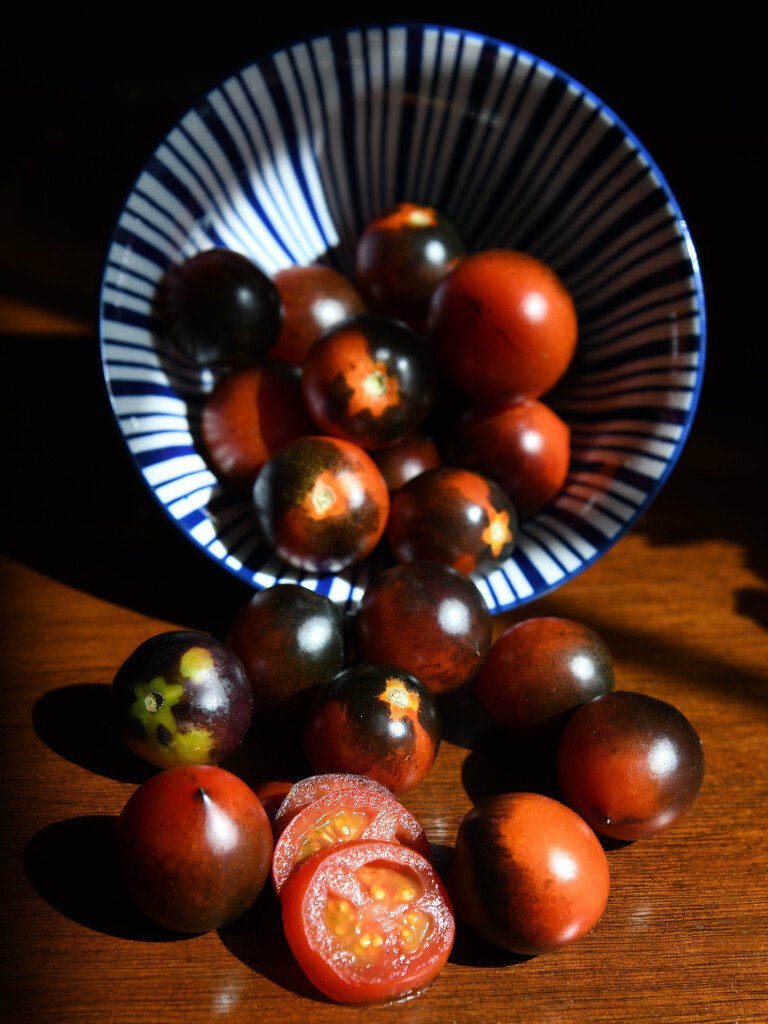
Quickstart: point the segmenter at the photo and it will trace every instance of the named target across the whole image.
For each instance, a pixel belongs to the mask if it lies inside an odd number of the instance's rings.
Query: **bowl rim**
[[[561,578],[537,587],[528,595],[517,596],[510,604],[488,603],[493,615],[518,609],[551,593],[578,576],[607,554],[635,526],[658,496],[683,452],[696,416],[705,377],[708,340],[707,305],[700,264],[688,223],[666,176],[649,150],[621,116],[591,89],[561,67],[523,47],[482,31],[427,21],[396,20],[348,24],[294,38],[273,48],[257,51],[252,59],[217,79],[158,136],[154,145],[137,164],[137,170],[118,205],[101,263],[97,300],[98,346],[102,369],[102,386],[111,410],[114,428],[122,440],[123,448],[155,505],[159,505],[168,520],[199,550],[223,570],[256,591],[264,588],[251,572],[250,580],[234,569],[185,529],[156,494],[130,449],[127,436],[121,429],[111,389],[105,355],[104,318],[104,297],[111,251],[119,232],[119,221],[142,176],[160,145],[188,114],[200,109],[210,94],[253,66],[261,68],[275,56],[318,40],[335,40],[357,33],[369,39],[372,32],[385,34],[394,30],[455,35],[511,52],[574,88],[615,125],[646,162],[667,202],[680,235],[680,245],[688,257],[690,278],[694,286],[696,315],[699,323],[697,351],[699,358],[684,420],[679,426],[680,433],[674,442],[674,450],[643,500],[610,536],[605,538],[591,556],[581,558],[578,567],[564,570]],[[286,565],[289,572],[274,581],[303,584],[308,577],[321,581],[324,577],[334,578],[339,574],[310,574]],[[350,593],[341,606],[357,605],[354,596],[355,585],[350,582]],[[484,595],[483,580],[488,577],[472,575]]]

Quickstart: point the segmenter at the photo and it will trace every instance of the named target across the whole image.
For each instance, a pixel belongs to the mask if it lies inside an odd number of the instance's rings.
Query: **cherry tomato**
[[[389,793],[361,787],[329,792],[298,812],[283,829],[276,843],[272,861],[272,880],[279,896],[288,878],[308,857],[330,845],[360,839],[400,843],[416,850],[428,860],[432,859],[430,846],[423,829],[414,816]]]
[[[277,339],[282,317],[280,298],[274,282],[246,257],[236,252],[224,249],[212,249],[197,254],[170,269],[165,278],[161,295],[161,308],[172,342],[185,357],[200,365],[235,367],[261,361]]]
[[[592,698],[613,690],[614,678],[612,659],[606,645],[594,631],[579,623],[557,617],[540,617],[522,621],[503,632],[494,643],[473,684],[473,693],[478,701],[497,723],[515,733],[534,735],[552,734],[561,729],[572,712]]]
[[[350,318],[323,334],[312,347],[305,360],[302,377],[302,389],[306,406],[320,431],[349,440],[366,449],[378,449],[400,441],[418,427],[432,408],[435,396],[435,377],[430,348],[406,325],[387,317],[365,314]]]
[[[181,932],[206,932],[231,922],[247,911],[261,892],[269,871],[272,851],[272,832],[263,806],[251,789],[237,777],[216,766],[190,766],[170,769],[153,776],[132,793],[118,820],[115,839],[118,868],[130,897],[147,917],[164,927]]]
[[[279,584],[255,593],[236,615],[227,634],[227,645],[240,659],[250,681],[254,697],[254,709],[257,714],[283,716],[306,709],[314,689],[334,676],[344,665],[346,623],[343,611],[327,597],[296,584]]]
[[[634,840],[658,835],[672,825],[693,805],[703,781],[704,759],[701,740],[688,719],[671,704],[646,695],[629,691],[616,691],[594,699],[577,710],[563,732],[557,751],[557,778],[565,802],[582,816],[597,833],[617,839]]]
[[[402,320],[418,330],[424,330],[429,301],[437,285],[465,254],[464,245],[454,225],[434,208],[410,203],[400,203],[385,210],[370,221],[358,242],[356,258],[356,279],[358,287],[371,309]]]
[[[462,392],[484,400],[503,402],[526,397],[538,397],[553,386],[565,372],[573,356],[577,340],[577,319],[574,304],[565,286],[551,269],[530,255],[512,250],[489,250],[466,257],[437,288],[430,304],[429,328],[439,363],[446,375]]]
[[[352,773],[336,772],[310,776],[296,782],[287,792],[275,816],[275,826],[278,832],[282,831],[296,814],[321,797],[345,789],[364,788],[390,795],[390,791],[380,783],[366,776]]]
[[[395,664],[412,673],[434,693],[448,692],[465,683],[478,672],[490,648],[492,636],[492,621],[489,609],[478,589],[468,576],[438,562],[411,562],[394,566],[383,573],[366,589],[355,619],[357,654],[365,662]]]
[[[393,446],[372,452],[373,460],[382,473],[390,493],[394,492],[414,477],[427,470],[439,466],[441,462],[440,455],[437,447],[431,439],[417,432],[415,432]]]
[[[148,639],[133,652],[117,672],[112,685],[112,697],[118,728],[127,746],[140,757],[162,768],[188,764],[216,764],[234,751],[244,737],[250,723],[253,699],[250,684],[240,660],[225,645],[205,634],[188,631],[170,631]]]
[[[515,953],[530,955],[553,951],[586,934],[600,919],[607,901],[610,881],[607,859],[596,835],[579,816],[558,801],[536,793],[511,793],[488,798],[470,810],[460,824],[454,857],[446,881],[458,916],[488,940]]]
[[[517,518],[515,510],[508,498],[493,481],[469,470],[453,467],[440,467],[427,471],[412,479],[392,496],[387,536],[392,551],[399,561],[430,560],[442,562],[468,574],[475,572],[488,572],[502,564],[511,554],[516,540]]]
[[[274,282],[279,292],[283,307],[282,327],[278,339],[269,354],[273,358],[301,366],[313,342],[326,330],[350,316],[366,312],[365,303],[350,281],[332,268],[320,265],[290,267],[274,275]]]
[[[266,364],[262,366],[249,366],[232,371],[221,378],[205,401],[201,422],[201,433],[204,450],[217,477],[227,484],[245,490],[252,488],[258,472],[271,455],[290,440],[313,433],[315,428],[304,407],[299,377],[287,367],[277,364]]]
[[[348,772],[366,775],[381,783],[393,793],[399,795],[414,787],[426,774],[436,757],[441,737],[441,720],[434,698],[426,686],[409,672],[392,666],[360,664],[346,669],[321,687],[307,722],[304,737],[305,753],[315,773]]]
[[[280,831],[276,824],[276,815],[290,790],[294,784],[294,780],[277,779],[265,781],[253,786],[253,791],[260,801],[266,813],[272,829],[273,839],[276,839]]]
[[[290,442],[274,455],[261,470],[254,486],[254,504],[263,533],[282,559],[296,566],[312,572],[337,572],[361,560],[375,547],[385,529],[389,507],[389,495],[381,474],[368,455],[355,444],[336,438],[313,436]]]
[[[310,981],[329,998],[342,1003],[369,1003],[400,999],[423,990],[435,979],[446,962],[453,944],[455,925],[449,898],[439,877],[426,859],[406,846],[370,841],[359,841],[332,846],[305,861],[285,884],[281,897],[284,933],[294,956]]]
[[[508,405],[491,407],[475,407],[460,419],[450,443],[450,453],[455,462],[493,479],[509,497],[521,519],[529,517],[553,500],[565,484],[570,464],[570,429],[560,417],[545,404],[535,399],[524,399]]]

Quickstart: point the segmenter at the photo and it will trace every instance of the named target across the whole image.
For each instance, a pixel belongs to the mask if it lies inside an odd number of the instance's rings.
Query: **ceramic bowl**
[[[279,561],[261,541],[248,500],[221,487],[203,458],[199,432],[201,408],[215,376],[185,362],[170,349],[153,309],[158,286],[168,266],[207,248],[222,246],[245,253],[268,273],[322,259],[351,275],[357,238],[372,215],[402,199],[437,207],[457,225],[470,251],[502,247],[526,250],[554,267],[574,296],[581,328],[577,358],[555,407],[572,429],[572,464],[565,487],[555,500],[521,527],[516,553],[499,569],[477,581],[493,613],[524,604],[567,582],[602,556],[631,528],[661,489],[686,441],[699,396],[705,351],[704,300],[695,252],[679,206],[649,153],[616,114],[568,74],[510,44],[452,28],[407,25],[352,30],[307,40],[254,62],[217,86],[170,130],[139,175],[119,218],[109,246],[101,290],[100,335],[105,380],[118,425],[146,485],[177,527],[227,571],[258,588],[296,579],[353,610],[380,562],[369,560],[335,576],[308,576]]]

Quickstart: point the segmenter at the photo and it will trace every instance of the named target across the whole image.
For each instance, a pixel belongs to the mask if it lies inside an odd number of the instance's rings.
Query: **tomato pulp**
[[[421,991],[432,982],[446,962],[454,941],[455,925],[449,897],[435,870],[419,853],[407,847],[390,843],[362,841],[333,846],[309,858],[287,881],[282,894],[283,924],[286,937],[294,956],[310,981],[328,997],[342,1003],[366,1003],[398,999]]]

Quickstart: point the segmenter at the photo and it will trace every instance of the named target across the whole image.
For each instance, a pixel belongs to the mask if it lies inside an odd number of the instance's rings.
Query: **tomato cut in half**
[[[390,794],[363,788],[355,788],[327,793],[296,814],[284,829],[276,843],[272,861],[272,877],[276,892],[280,895],[288,878],[305,860],[326,847],[357,840],[374,840],[401,844],[413,849],[430,862],[432,858],[431,849],[423,828],[411,812]]]
[[[372,841],[358,841],[330,847],[305,861],[286,883],[282,898],[283,928],[291,950],[309,980],[328,997],[340,1003],[366,1003],[396,1000],[423,990],[435,979],[450,954],[456,929],[450,899],[438,875],[426,859],[406,846]]]
[[[286,793],[274,816],[275,835],[279,835],[293,817],[320,797],[345,789],[354,789],[359,788],[376,790],[387,795],[391,795],[389,790],[381,783],[365,775],[340,772],[334,772],[309,776],[294,783]]]

